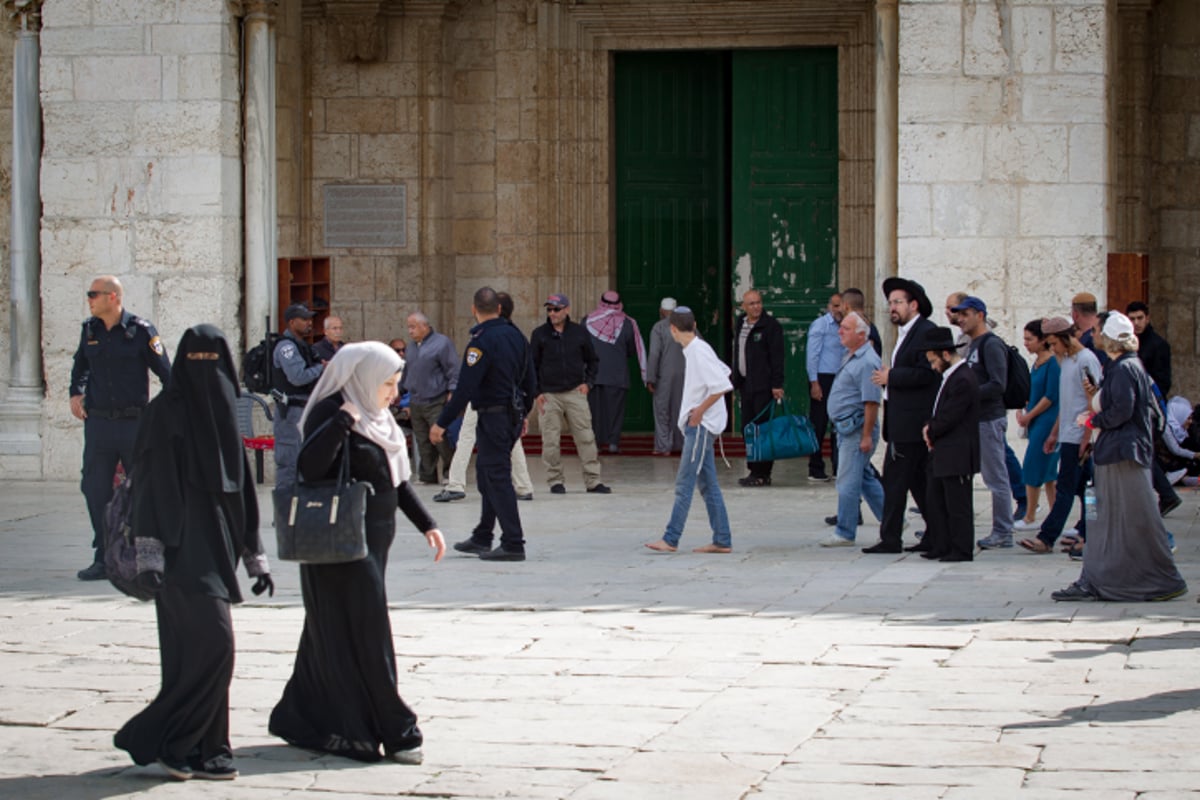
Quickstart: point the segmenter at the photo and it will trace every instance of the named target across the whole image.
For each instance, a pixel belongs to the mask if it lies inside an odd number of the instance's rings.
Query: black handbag
[[[367,498],[374,493],[370,482],[351,480],[349,455],[350,439],[348,433],[342,449],[340,466],[337,479],[307,482],[297,480],[291,493],[277,496],[275,519],[278,559],[310,564],[332,564],[352,562],[365,558],[368,552],[366,540],[366,512]]]

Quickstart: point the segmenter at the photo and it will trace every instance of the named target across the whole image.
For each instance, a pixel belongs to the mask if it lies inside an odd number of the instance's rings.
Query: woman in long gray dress
[[[1129,319],[1119,312],[1112,312],[1104,325],[1101,342],[1110,357],[1097,398],[1093,398],[1094,414],[1081,416],[1080,423],[1100,431],[1094,449],[1097,519],[1089,524],[1082,573],[1074,584],[1051,595],[1055,601],[1162,601],[1185,595],[1187,586],[1174,563],[1151,480],[1150,465],[1154,456],[1150,404],[1154,402],[1148,375],[1137,356],[1138,340]]]

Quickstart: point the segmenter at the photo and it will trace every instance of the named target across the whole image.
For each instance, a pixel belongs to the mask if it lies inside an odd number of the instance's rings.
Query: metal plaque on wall
[[[406,246],[406,184],[360,184],[356,185],[325,185],[324,190],[324,247],[329,248],[401,248]]]

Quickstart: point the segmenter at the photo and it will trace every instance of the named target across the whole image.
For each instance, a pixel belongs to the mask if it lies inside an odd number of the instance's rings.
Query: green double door
[[[763,292],[765,308],[784,324],[786,359],[785,390],[798,410],[807,410],[808,396],[804,359],[806,329],[821,312],[836,284],[838,174],[836,48],[759,51],[618,53],[615,58],[616,229],[617,285],[628,313],[636,318],[648,343],[662,296],[672,296],[695,311],[700,333],[727,362],[731,360],[732,328],[741,295],[751,287]],[[625,424],[627,431],[652,431],[653,417],[649,393],[630,391]]]

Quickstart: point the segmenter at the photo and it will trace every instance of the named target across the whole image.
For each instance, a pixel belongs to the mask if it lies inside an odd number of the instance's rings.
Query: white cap
[[[664,297],[661,302],[660,307],[661,310],[671,311],[676,309],[677,305],[677,301],[671,297]]]
[[[1102,331],[1105,337],[1115,341],[1131,337],[1135,334],[1133,325],[1129,318],[1124,314],[1118,311],[1111,311],[1108,316],[1103,326]]]

